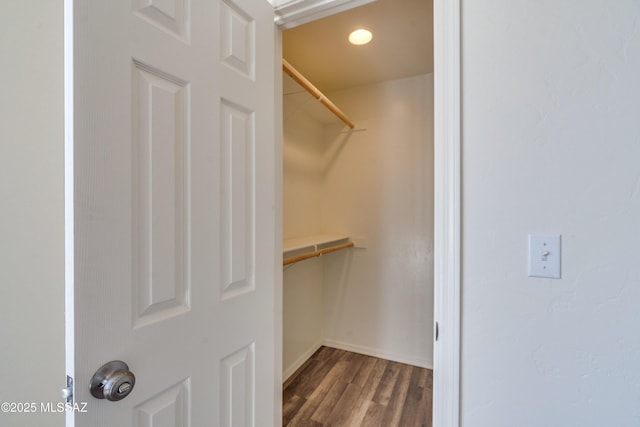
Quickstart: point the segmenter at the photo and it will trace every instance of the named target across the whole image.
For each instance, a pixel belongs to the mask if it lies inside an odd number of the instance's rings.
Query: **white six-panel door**
[[[274,426],[279,415],[274,400],[281,387],[275,375],[274,277],[281,258],[276,249],[274,198],[274,38],[273,9],[266,0],[66,0],[67,32],[66,106],[67,246],[67,372],[75,379],[75,402],[87,402],[86,411],[67,414],[67,425],[81,427],[116,426]],[[101,364],[115,359],[126,362],[137,378],[132,394],[118,402],[94,399],[89,393],[89,379]]]

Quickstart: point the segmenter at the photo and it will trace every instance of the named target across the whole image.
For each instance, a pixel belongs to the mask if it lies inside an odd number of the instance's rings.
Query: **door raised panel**
[[[221,364],[221,374],[222,378],[221,391],[222,395],[221,410],[221,426],[228,426],[248,427],[255,426],[255,344],[253,343],[222,359]]]
[[[255,71],[255,22],[252,17],[237,5],[229,0],[221,1],[221,50],[222,62],[250,79],[254,79]]]
[[[133,0],[133,10],[136,15],[162,30],[184,41],[189,41],[189,0]]]
[[[187,174],[189,85],[184,81],[138,62],[134,62],[133,90],[133,145],[132,150],[134,175],[132,183],[133,207],[133,320],[136,327],[177,315],[189,309],[188,206]]]
[[[189,427],[190,425],[190,379],[186,379],[180,383],[158,394],[134,408],[135,427]]]
[[[254,274],[255,264],[255,211],[254,207],[255,189],[254,174],[255,152],[254,113],[245,108],[222,99],[221,112],[221,145],[222,225],[222,251],[221,255],[222,267],[222,300],[253,290],[255,286]]]

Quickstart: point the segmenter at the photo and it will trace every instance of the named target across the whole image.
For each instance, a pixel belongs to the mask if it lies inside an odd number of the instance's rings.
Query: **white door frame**
[[[434,0],[434,138],[435,152],[434,225],[435,229],[434,294],[434,319],[438,327],[438,338],[434,346],[433,417],[433,425],[437,427],[457,427],[459,422],[460,378],[460,313],[461,194],[461,168],[460,145],[461,128],[460,67],[460,0]],[[364,4],[373,0],[271,0],[275,8],[276,22],[282,30]],[[276,88],[280,87],[281,71],[276,74]],[[276,47],[276,65],[280,61],[281,50]],[[281,109],[277,109],[277,120],[282,120]],[[279,200],[282,195],[282,188],[276,190]],[[276,286],[282,287],[282,283],[278,281]],[[283,294],[279,289],[276,294]]]
[[[435,165],[434,224],[435,228],[434,289],[434,317],[439,329],[439,337],[434,347],[433,426],[455,427],[459,425],[460,376],[460,323],[461,315],[460,304],[461,266],[460,262],[461,246],[461,159],[460,150],[461,137],[460,56],[460,0],[434,0],[434,127]]]

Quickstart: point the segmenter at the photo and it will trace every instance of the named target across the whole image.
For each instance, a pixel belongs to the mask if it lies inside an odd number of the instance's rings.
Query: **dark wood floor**
[[[360,426],[401,427],[432,426],[432,374],[431,370],[322,346],[304,365],[285,382],[283,392],[283,426]]]

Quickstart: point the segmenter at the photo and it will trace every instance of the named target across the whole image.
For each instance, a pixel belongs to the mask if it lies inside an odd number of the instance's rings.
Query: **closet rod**
[[[354,123],[330,100],[298,71],[283,58],[282,61],[284,71],[289,75],[312,95],[317,99],[352,129],[355,127]]]
[[[311,252],[287,258],[283,260],[283,266],[307,259],[323,255],[332,252],[352,247],[354,246],[354,242],[347,242],[347,243],[316,250]]]

